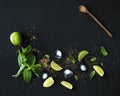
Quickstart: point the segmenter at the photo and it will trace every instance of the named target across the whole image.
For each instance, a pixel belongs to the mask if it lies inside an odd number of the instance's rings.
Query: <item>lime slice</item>
[[[73,87],[74,86],[70,83],[66,81],[61,81],[61,84],[65,87],[71,90]]]
[[[61,71],[63,68],[56,63],[57,62],[52,61],[50,65],[53,70],[57,71]]]
[[[20,32],[13,32],[12,34],[11,32],[10,39],[11,43],[16,46],[17,46],[21,45],[22,41],[22,36]]]
[[[54,83],[54,79],[51,77],[50,77],[46,79],[43,84],[43,87],[47,88],[52,86]]]
[[[90,53],[86,50],[81,50],[78,55],[78,60],[79,62],[88,54]]]
[[[93,68],[97,73],[99,75],[102,77],[103,77],[104,73],[103,69],[99,66],[95,65],[94,64]]]

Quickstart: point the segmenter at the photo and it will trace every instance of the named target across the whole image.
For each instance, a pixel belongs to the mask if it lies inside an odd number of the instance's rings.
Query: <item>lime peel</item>
[[[86,50],[81,50],[78,55],[78,61],[80,62],[85,56],[89,54],[90,53]]]

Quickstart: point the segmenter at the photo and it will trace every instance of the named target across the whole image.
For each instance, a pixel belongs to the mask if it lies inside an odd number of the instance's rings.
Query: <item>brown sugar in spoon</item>
[[[81,5],[79,7],[80,12],[88,14],[89,16],[93,18],[94,22],[95,20],[96,22],[107,34],[110,38],[113,38],[113,36],[111,32],[106,28],[105,27],[93,14],[85,7],[87,6]]]

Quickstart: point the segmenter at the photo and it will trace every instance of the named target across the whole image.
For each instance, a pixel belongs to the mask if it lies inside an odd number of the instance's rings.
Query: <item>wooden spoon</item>
[[[106,28],[104,26],[92,13],[85,7],[87,6],[81,5],[79,7],[80,12],[88,14],[89,16],[93,18],[94,22],[95,20],[96,22],[107,34],[110,38],[113,38],[113,36],[111,32]]]

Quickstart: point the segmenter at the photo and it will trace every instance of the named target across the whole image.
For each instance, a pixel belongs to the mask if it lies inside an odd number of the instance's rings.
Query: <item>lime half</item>
[[[22,36],[20,32],[13,32],[12,34],[11,32],[10,39],[11,43],[16,46],[17,46],[21,45],[22,41]]]

